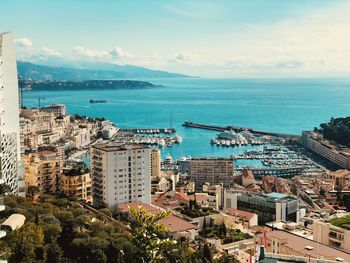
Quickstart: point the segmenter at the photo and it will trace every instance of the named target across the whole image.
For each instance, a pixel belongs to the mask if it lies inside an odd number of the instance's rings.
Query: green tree
[[[165,237],[166,230],[164,225],[159,224],[158,221],[164,218],[171,213],[168,211],[164,211],[157,214],[153,215],[147,211],[143,206],[139,206],[138,210],[131,208],[130,210],[132,215],[136,222],[136,223],[131,229],[133,235],[132,240],[139,252],[142,262],[148,262],[152,263],[164,261],[164,252],[172,249],[177,242]]]
[[[32,201],[34,201],[34,197],[37,193],[41,192],[40,191],[39,187],[35,186],[28,186],[27,193],[30,197],[31,195]]]
[[[210,249],[208,245],[209,244],[205,244],[203,250],[203,263],[213,262],[212,261],[212,254]]]
[[[202,225],[203,232],[206,228],[206,218],[204,215],[203,222],[203,227]]]
[[[12,252],[8,262],[33,262],[37,260],[37,256],[40,256],[38,252],[43,247],[44,241],[44,236],[43,231],[41,227],[30,222],[27,223],[21,228],[12,232],[9,236],[9,241]]]
[[[60,263],[65,262],[63,254],[63,251],[56,241],[52,241],[54,242],[48,244],[46,248],[46,263]]]
[[[227,236],[227,229],[225,224],[224,221],[221,225],[220,230],[222,235],[225,237]]]

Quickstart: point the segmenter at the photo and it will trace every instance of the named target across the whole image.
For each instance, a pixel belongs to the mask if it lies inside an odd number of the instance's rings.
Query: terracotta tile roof
[[[313,258],[319,257],[330,260],[336,260],[336,258],[342,258],[346,262],[350,262],[350,254],[346,253],[334,248],[318,243],[314,241],[283,231],[271,231],[266,234],[268,240],[272,240],[274,238],[282,241],[286,247],[301,254],[309,255]],[[305,250],[306,245],[314,248],[311,250]]]
[[[158,221],[160,223],[158,224],[163,224],[167,230],[167,231],[172,232],[179,232],[197,228],[196,227],[196,226],[183,219],[173,215],[170,215]],[[140,205],[144,207],[149,213],[154,214],[152,215],[157,214],[161,212],[161,210],[141,202],[133,202],[129,203],[123,204],[118,205],[118,207],[121,211],[125,213],[129,213],[129,209],[132,207],[136,209],[138,211]]]
[[[179,207],[181,203],[188,203],[190,199],[190,197],[182,193],[177,192],[173,191],[169,191],[160,195],[158,198],[152,199],[152,204],[157,205],[155,206],[161,207],[167,209],[173,209]]]
[[[255,215],[255,214],[248,212],[240,210],[239,210],[232,208],[227,208],[226,213],[233,216],[248,220],[251,220]]]

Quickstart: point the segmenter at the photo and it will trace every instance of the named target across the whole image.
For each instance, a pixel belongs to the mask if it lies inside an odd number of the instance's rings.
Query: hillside
[[[44,65],[40,65],[22,61],[18,61],[17,64],[18,74],[23,78],[35,80],[49,80],[72,81],[99,80],[124,79],[161,78],[177,78],[190,77],[185,75],[156,70],[129,65],[116,65],[108,64],[108,66],[102,67],[96,64],[96,69],[88,68],[60,67],[56,67]]]
[[[100,80],[78,81],[34,81],[19,79],[19,85],[25,90],[85,90],[108,89],[141,89],[148,88],[161,87],[159,85],[155,85],[149,82],[132,80]]]

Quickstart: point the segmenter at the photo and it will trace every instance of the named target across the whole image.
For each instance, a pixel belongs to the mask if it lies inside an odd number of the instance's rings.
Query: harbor
[[[173,134],[177,131],[173,128],[137,128],[139,129],[133,128],[135,129],[120,129],[113,137],[113,141],[119,143],[128,143],[141,144],[160,148],[167,147],[171,147],[175,144],[180,144],[182,141],[182,137],[178,135]]]
[[[278,175],[276,176],[300,175],[302,174],[311,176],[326,172],[328,170],[326,168],[310,159],[304,154],[296,149],[285,146],[264,146],[264,149],[259,149],[246,151],[242,154],[234,155],[230,156],[235,160],[235,162],[243,160],[253,160],[260,161],[260,166],[253,167],[242,165],[236,165],[235,169],[239,172],[245,169],[250,169],[254,174],[259,175]]]

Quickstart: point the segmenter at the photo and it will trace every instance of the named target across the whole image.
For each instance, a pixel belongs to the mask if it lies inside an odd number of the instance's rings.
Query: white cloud
[[[109,50],[96,50],[88,49],[80,46],[76,46],[78,47],[73,48],[73,52],[78,56],[90,59],[111,60],[116,60],[133,57],[132,56],[132,55],[128,53],[121,48],[116,46]]]
[[[24,47],[29,48],[33,46],[33,44],[31,40],[27,38],[21,38],[23,39],[19,39],[15,40],[16,45],[20,47]]]
[[[109,58],[109,53],[106,51],[99,51],[87,49],[83,47],[79,46],[78,46],[74,48],[73,47],[73,52],[78,55],[82,57],[84,57],[94,59],[105,59]]]
[[[46,47],[42,47],[44,48],[41,48],[41,50],[44,54],[45,55],[55,57],[60,57],[62,54],[58,51],[57,50]]]
[[[111,57],[111,58],[118,59],[122,58],[131,57],[131,55],[123,50],[123,49],[119,47],[115,47],[111,49],[108,52]]]

